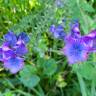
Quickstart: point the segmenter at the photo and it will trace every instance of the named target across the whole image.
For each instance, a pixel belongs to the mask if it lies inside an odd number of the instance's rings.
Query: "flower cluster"
[[[62,50],[65,56],[67,57],[69,64],[72,64],[82,62],[86,60],[87,60],[88,56],[90,52],[96,52],[96,30],[92,30],[89,34],[82,36],[80,33],[79,22],[76,22],[72,24],[70,29],[70,33],[69,34],[65,34],[64,31],[63,25],[62,28],[61,26],[62,30],[57,27],[56,29],[55,26],[52,25],[50,28],[50,32],[52,32],[55,38],[62,38],[62,36],[65,43],[65,45],[63,49]],[[57,30],[58,28],[58,32]]]
[[[16,73],[23,68],[24,62],[24,58],[23,57],[28,51],[26,45],[29,41],[29,38],[26,33],[23,32],[21,33],[17,36],[12,32],[10,30],[8,33],[4,35],[4,41],[1,47],[0,48],[0,61],[4,63],[3,64],[4,68],[8,70],[12,73],[15,74]]]

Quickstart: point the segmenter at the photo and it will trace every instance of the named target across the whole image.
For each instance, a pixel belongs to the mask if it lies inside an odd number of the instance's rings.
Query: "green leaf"
[[[83,19],[81,22],[81,26],[85,34],[88,34],[92,29],[93,27],[94,29],[93,25],[94,23],[91,17],[85,14],[84,13],[84,18],[86,18],[85,22],[87,23],[85,25]],[[86,27],[85,28],[85,26],[86,26]],[[87,28],[87,29],[86,30],[86,28]]]
[[[36,86],[39,82],[40,80],[39,76],[38,76],[35,74],[36,70],[35,68],[30,65],[31,66],[28,65],[24,67],[24,68],[20,73],[20,80],[24,85],[25,86],[31,89]]]
[[[88,3],[84,0],[83,1],[81,0],[80,5],[81,9],[84,11],[90,12],[94,12],[95,11],[93,7]]]
[[[82,96],[87,96],[86,87],[85,83],[82,77],[79,73],[78,71],[77,74],[78,79],[81,89]]]
[[[57,68],[57,65],[54,59],[49,59],[47,60],[46,60],[43,66],[44,66],[44,73],[47,75],[53,75],[55,72]]]
[[[43,73],[48,76],[49,76],[53,75],[56,71],[57,67],[56,61],[53,59],[47,59],[39,58],[38,63],[38,65],[41,65],[39,66],[43,68]]]
[[[30,77],[26,76],[22,76],[20,79],[23,84],[27,87],[31,89],[37,85],[39,83],[40,79],[37,75],[32,75],[31,77],[29,76]],[[27,74],[26,73],[26,75],[27,75]]]
[[[95,69],[93,65],[92,64],[92,63],[85,62],[81,64],[74,64],[73,66],[73,70],[76,74],[78,72],[81,76],[87,80],[92,80],[96,78],[93,76],[96,76],[96,71],[95,73],[96,67]]]
[[[69,2],[68,1],[68,6],[70,10],[69,9],[71,17],[71,18],[75,19],[73,18],[77,19],[77,17],[80,21],[81,28],[83,29],[83,33],[86,34],[88,34],[90,30],[92,25],[93,25],[93,21],[89,15],[87,14],[86,13],[86,12],[90,12],[90,13],[94,12],[94,8],[88,3],[87,4],[86,0],[68,0]]]
[[[3,96],[14,96],[16,95],[12,93],[14,92],[10,91],[12,90],[6,89]]]
[[[82,77],[83,77],[88,80],[92,80],[94,76],[93,72],[94,74],[94,68],[91,63],[83,63],[79,70],[78,70]]]

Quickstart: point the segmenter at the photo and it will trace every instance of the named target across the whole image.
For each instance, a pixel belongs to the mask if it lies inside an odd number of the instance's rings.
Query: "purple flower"
[[[88,50],[89,50],[87,46],[85,46],[84,42],[80,39],[73,40],[75,39],[71,38],[70,39],[67,43],[63,49],[64,56],[65,54],[66,56],[67,57],[70,64],[72,64],[80,62],[87,60],[88,54]]]
[[[50,30],[51,34],[52,33],[55,38],[63,39],[65,43],[65,45],[63,49],[62,50],[64,54],[67,58],[69,63],[72,64],[85,61],[85,59],[86,61],[90,52],[96,52],[96,29],[91,31],[89,34],[82,36],[81,36],[80,32],[79,23],[80,22],[76,21],[75,22],[71,24],[70,33],[66,35],[62,26],[60,25],[56,27],[55,25],[51,25]]]
[[[0,61],[4,62],[4,68],[9,70],[11,73],[15,74],[16,73],[23,68],[24,62],[24,58],[20,58],[28,52],[26,45],[26,43],[30,42],[29,41],[29,38],[26,33],[23,32],[21,33],[17,36],[12,32],[11,31],[6,34],[4,36],[5,41],[2,45],[0,50],[1,54],[0,57]]]
[[[15,74],[16,73],[23,68],[24,62],[22,58],[18,57],[12,57],[6,60],[4,60],[4,68],[8,69],[12,74]]]
[[[58,25],[57,28],[55,25],[51,25],[50,28],[50,30],[49,30],[53,35],[56,39],[57,38],[64,40],[66,35],[66,32],[65,34],[64,29],[62,25]]]
[[[24,41],[24,43],[28,43],[30,40],[27,34],[23,32],[22,32],[17,36],[11,31],[8,32],[8,33],[4,35],[4,39],[11,45],[13,46],[17,44],[15,43],[20,39]]]

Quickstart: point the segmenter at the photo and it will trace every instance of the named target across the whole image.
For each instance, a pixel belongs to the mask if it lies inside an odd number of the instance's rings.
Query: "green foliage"
[[[79,18],[81,25],[82,31],[83,29],[84,34],[88,34],[92,28],[94,26],[92,26],[94,23],[94,21],[93,21],[91,16],[87,14],[90,14],[95,12],[95,11],[92,5],[90,4],[85,0],[73,0],[75,1],[71,0],[68,0],[67,6],[69,7],[69,14],[71,14],[71,16],[73,19],[78,18]]]
[[[31,89],[36,86],[39,82],[40,80],[39,75],[38,77],[35,73],[36,70],[33,66],[29,65],[31,66],[27,65],[26,65],[22,71],[20,73],[20,80],[24,85],[25,86]]]
[[[66,58],[61,54],[59,50],[65,45],[62,41],[54,39],[53,38],[49,32],[49,28],[51,24],[60,24],[64,18],[67,20],[66,23],[62,23],[65,27],[65,31],[66,29],[69,33],[69,27],[70,21],[74,20],[75,19],[79,19],[81,32],[83,34],[88,34],[92,29],[96,28],[96,23],[95,25],[96,19],[96,7],[95,9],[96,1],[94,0],[61,0],[63,5],[63,7],[57,7],[56,4],[55,0],[0,0],[0,43],[1,45],[3,39],[2,38],[5,33],[9,30],[13,31],[17,34],[24,31],[25,32],[30,36],[30,41],[28,45],[29,53],[24,57],[25,59],[25,63],[24,67],[20,72],[15,75],[11,75],[11,74],[2,69],[2,64],[0,67],[0,96],[95,96],[96,94],[96,88],[95,90],[96,84],[96,54],[91,54],[91,56],[89,56],[89,60],[81,64],[75,64],[71,66],[69,66]]]
[[[51,76],[52,75],[56,72],[57,68],[57,65],[55,60],[53,59],[45,59],[41,58],[38,60],[38,64],[42,69],[43,67],[43,74],[48,75],[46,76]]]

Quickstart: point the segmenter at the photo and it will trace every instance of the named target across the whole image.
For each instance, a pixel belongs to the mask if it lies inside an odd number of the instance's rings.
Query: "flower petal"
[[[4,60],[10,58],[10,57],[14,57],[16,55],[14,51],[10,49],[11,50],[3,51],[3,58]]]
[[[4,35],[4,39],[11,45],[9,46],[14,46],[16,44],[17,40],[16,36],[13,32],[9,31],[8,33]]]
[[[28,51],[25,45],[23,44],[17,47],[15,52],[16,52],[17,55],[21,56],[25,55]]]
[[[92,30],[87,36],[91,38],[96,38],[96,29],[94,30]]]
[[[4,61],[4,68],[8,69],[12,74],[14,74],[21,70],[23,68],[24,62],[22,58],[18,57],[14,57],[10,58]]]
[[[54,33],[56,29],[55,25],[51,25],[49,31],[53,33]]]
[[[86,46],[89,46],[90,48],[90,50],[88,51],[92,52],[96,52],[96,29],[94,30],[92,30],[88,35],[82,36],[83,41],[85,42]]]
[[[25,55],[28,51],[26,46],[22,40],[19,40],[14,48],[15,48],[15,51],[16,55],[21,56]]]
[[[22,39],[25,43],[28,43],[30,40],[29,36],[24,32],[22,32],[18,35],[18,39]]]
[[[9,58],[15,56],[15,54],[14,50],[10,49],[9,47],[9,43],[8,42],[4,42],[2,46],[2,52],[3,58],[4,60]]]

